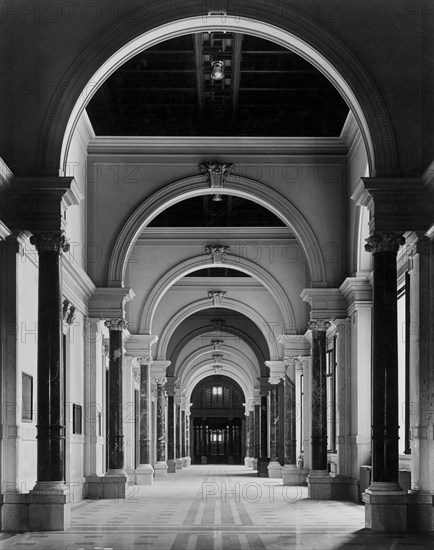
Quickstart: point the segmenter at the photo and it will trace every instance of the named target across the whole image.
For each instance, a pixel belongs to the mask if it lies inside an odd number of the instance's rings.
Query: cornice
[[[348,151],[348,157],[351,158],[363,138],[358,124],[351,110],[350,110],[345,121],[340,135],[340,139],[346,144]]]
[[[265,292],[269,292],[260,282],[255,280],[250,277],[189,277],[180,280],[171,286],[169,290],[195,291],[199,292],[204,289],[208,289],[210,285],[214,286],[216,280],[219,286],[232,288],[235,287],[249,289],[254,288],[256,293],[257,291]]]
[[[168,228],[146,227],[140,236],[137,242],[137,246],[148,246],[154,242],[160,244],[162,240],[166,244],[173,245],[182,244],[184,247],[186,239],[193,243],[199,242],[203,243],[204,240],[221,240],[234,241],[238,242],[242,239],[248,240],[253,239],[257,242],[268,242],[271,240],[276,240],[288,242],[297,242],[296,238],[288,227],[221,227],[217,228],[201,227],[188,228],[184,227],[172,227]]]
[[[62,266],[64,291],[64,295],[75,305],[75,307],[85,315],[88,313],[88,301],[95,291],[96,287],[95,285],[83,268],[76,262],[70,262],[67,257],[63,257]]]
[[[5,238],[11,234],[11,232],[8,228],[4,223],[0,221],[0,241],[5,239]]]
[[[2,158],[0,156],[0,188],[9,184],[13,177],[13,173],[12,172]]]
[[[227,157],[235,156],[240,154],[284,156],[293,155],[311,155],[320,156],[325,155],[346,156],[348,151],[347,143],[340,137],[211,137],[207,136],[197,137],[174,137],[112,136],[98,136],[89,143],[88,150],[89,155],[155,155],[180,154],[184,155],[211,154],[223,154]]]

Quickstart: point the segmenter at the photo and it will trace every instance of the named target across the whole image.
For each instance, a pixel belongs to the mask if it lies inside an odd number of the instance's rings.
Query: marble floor
[[[362,505],[327,501],[317,502],[307,499],[307,489],[303,487],[283,487],[281,480],[256,477],[256,473],[242,466],[207,466],[197,465],[156,480],[152,486],[130,486],[125,500],[87,500],[73,506],[71,528],[64,532],[24,533],[0,533],[0,549],[73,550],[218,550],[363,549],[375,550],[420,549],[434,549],[434,537],[429,536],[372,534],[364,529],[364,509]]]

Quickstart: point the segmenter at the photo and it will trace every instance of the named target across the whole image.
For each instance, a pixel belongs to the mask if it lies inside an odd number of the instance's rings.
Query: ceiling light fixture
[[[213,61],[212,64],[213,68],[211,74],[211,79],[217,81],[221,80],[225,77],[224,70],[224,65],[223,61]]]

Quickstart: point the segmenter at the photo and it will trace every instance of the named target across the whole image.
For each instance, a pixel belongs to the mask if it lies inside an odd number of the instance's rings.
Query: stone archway
[[[187,6],[177,0],[166,0],[140,9],[118,21],[103,33],[78,56],[58,87],[51,101],[39,144],[39,157],[44,166],[59,166],[61,174],[65,173],[71,139],[80,116],[95,91],[118,67],[138,52],[166,39],[188,33],[198,32],[208,28],[247,33],[281,44],[308,60],[333,83],[350,107],[360,127],[369,160],[370,172],[392,171],[397,169],[398,163],[393,129],[383,101],[373,81],[355,56],[330,32],[296,9],[280,5],[268,0],[254,0],[235,6],[230,5],[225,16],[205,14],[203,1]]]

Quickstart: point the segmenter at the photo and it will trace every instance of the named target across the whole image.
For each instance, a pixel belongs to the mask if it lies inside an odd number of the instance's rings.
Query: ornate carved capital
[[[38,252],[52,251],[60,253],[64,252],[68,252],[70,246],[66,239],[65,234],[61,231],[54,231],[52,232],[43,232],[35,234],[30,237],[30,243],[35,246]]]
[[[167,380],[167,378],[165,377],[154,377],[153,379],[155,383],[158,387],[158,385],[164,386],[166,384]]]
[[[211,188],[222,188],[225,180],[227,176],[231,173],[233,169],[233,163],[209,162],[204,162],[199,165],[201,173],[205,175],[207,179],[210,183]]]
[[[152,362],[153,361],[151,356],[140,356],[136,358],[137,364],[142,365],[140,364],[145,364],[150,365]]]
[[[208,257],[213,259],[213,264],[220,264],[225,261],[226,255],[229,251],[230,247],[225,245],[207,245],[205,250]]]
[[[281,382],[282,378],[280,377],[272,377],[268,378],[268,383],[271,385],[277,385]]]
[[[288,366],[292,365],[296,368],[302,367],[302,362],[300,356],[290,356],[292,357],[285,356],[283,359],[283,361],[287,367]]]
[[[112,318],[114,319],[109,319],[105,321],[105,326],[110,330],[122,331],[123,329],[127,327],[127,321],[122,318]]]
[[[399,234],[393,233],[375,233],[366,239],[365,251],[373,253],[380,252],[398,252],[399,246],[404,244],[405,240],[403,236]]]
[[[208,297],[213,301],[213,305],[216,306],[220,306],[223,302],[228,292],[224,291],[209,291],[208,293]]]
[[[309,321],[308,326],[310,330],[322,331],[326,331],[330,328],[331,324],[330,321],[322,319],[319,319],[315,320]]]

